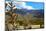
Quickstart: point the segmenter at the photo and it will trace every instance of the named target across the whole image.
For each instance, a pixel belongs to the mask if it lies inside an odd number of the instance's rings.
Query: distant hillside
[[[43,16],[44,14],[44,9],[35,10],[31,10],[23,9],[17,9],[12,12],[23,15],[32,14],[33,16],[37,16],[38,15]]]

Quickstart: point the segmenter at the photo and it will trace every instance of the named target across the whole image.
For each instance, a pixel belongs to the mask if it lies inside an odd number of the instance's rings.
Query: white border
[[[4,6],[4,0],[0,0],[0,31],[5,31],[5,24],[4,26],[5,22],[5,17]]]
[[[13,0],[16,1],[28,1],[31,2],[29,1],[34,2],[44,2],[44,0]]]

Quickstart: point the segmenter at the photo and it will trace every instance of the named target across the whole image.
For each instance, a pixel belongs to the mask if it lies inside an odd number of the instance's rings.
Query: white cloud
[[[23,8],[21,7],[25,6],[25,2],[16,2],[16,4],[15,4],[17,8]]]
[[[25,2],[16,2],[16,8],[20,9],[24,8],[22,9],[29,9],[27,10],[34,9],[32,6],[27,6]]]
[[[24,8],[28,10],[34,9],[36,9],[31,6],[25,6]]]
[[[21,5],[19,5],[23,7],[20,8],[29,9],[27,10],[34,9],[32,6],[27,6],[25,2],[21,2]]]
[[[16,0],[19,1],[27,1],[38,2],[44,2],[44,0]]]

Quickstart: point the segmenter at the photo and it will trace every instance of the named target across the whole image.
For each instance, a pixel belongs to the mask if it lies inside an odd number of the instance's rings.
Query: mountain
[[[18,14],[22,14],[31,13],[29,14],[33,13],[31,14],[35,13],[33,14],[38,13],[44,13],[44,10],[43,9],[37,10],[33,10],[21,9],[17,9],[13,11]]]

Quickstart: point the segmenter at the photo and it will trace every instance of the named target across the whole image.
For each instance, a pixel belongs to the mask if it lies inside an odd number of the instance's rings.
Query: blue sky
[[[44,3],[42,2],[18,2],[17,4],[16,2],[16,7],[19,8],[31,9],[43,9],[44,7]],[[14,3],[13,4],[14,6]]]
[[[26,2],[27,7],[28,6],[32,6],[34,8],[39,9],[43,9],[44,7],[44,3],[36,2]]]
[[[16,8],[19,8],[22,9],[23,7],[24,9],[43,9],[44,8],[44,2],[43,1],[40,2],[40,0],[37,1],[35,0],[35,1],[30,1],[30,2],[15,2],[14,0],[13,5],[16,5]],[[8,0],[9,1],[9,0]],[[35,1],[36,1],[36,2]]]

